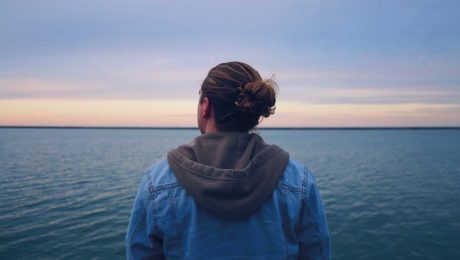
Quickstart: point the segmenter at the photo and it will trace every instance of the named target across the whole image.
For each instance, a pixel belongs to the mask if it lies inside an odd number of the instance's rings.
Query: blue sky
[[[460,10],[460,1],[26,1],[0,1],[0,117],[0,125],[134,125],[138,126],[193,125],[197,94],[201,82],[209,69],[220,62],[239,60],[253,65],[265,77],[275,76],[280,88],[278,111],[274,117],[263,122],[268,126],[359,126],[460,125]],[[168,107],[168,113],[156,113],[163,108]],[[68,111],[60,114],[53,110]]]

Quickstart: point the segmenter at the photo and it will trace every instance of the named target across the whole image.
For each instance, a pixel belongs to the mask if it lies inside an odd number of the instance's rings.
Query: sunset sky
[[[421,0],[393,1],[186,1],[116,1],[112,0],[74,1],[61,0],[49,1],[0,0],[0,125],[44,126],[195,126],[199,86],[210,68],[222,62],[237,60],[250,64],[258,70],[264,78],[273,77],[278,83],[280,91],[275,115],[263,121],[261,126],[308,127],[387,126],[460,126],[460,1],[425,1]]]

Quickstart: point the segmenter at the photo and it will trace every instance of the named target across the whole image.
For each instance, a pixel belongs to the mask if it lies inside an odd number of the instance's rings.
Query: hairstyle
[[[230,62],[226,63],[222,63],[211,69],[202,84],[200,102],[206,97],[209,99],[213,111],[216,128],[220,131],[235,131],[246,132],[256,127],[263,117],[267,118],[272,114],[274,114],[275,108],[277,85],[273,80],[263,80],[257,71],[247,64],[240,62]]]

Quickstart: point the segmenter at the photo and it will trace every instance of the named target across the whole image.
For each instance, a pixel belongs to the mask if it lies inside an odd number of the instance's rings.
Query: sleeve
[[[162,247],[162,239],[154,235],[154,229],[156,224],[156,220],[153,214],[153,206],[154,200],[152,200],[149,192],[150,182],[149,183],[148,172],[144,177],[141,183],[134,202],[125,239],[126,259],[164,259]]]
[[[328,227],[321,198],[313,175],[306,167],[305,169],[305,178],[303,188],[304,193],[303,197],[300,228],[299,233],[299,259],[331,259],[331,250]]]

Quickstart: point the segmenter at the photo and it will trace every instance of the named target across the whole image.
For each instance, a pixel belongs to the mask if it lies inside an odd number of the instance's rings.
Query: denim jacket
[[[289,159],[283,174],[272,194],[259,211],[245,219],[236,220],[222,218],[201,207],[195,201],[178,181],[173,173],[167,160],[160,161],[149,169],[141,182],[133,207],[125,240],[127,259],[316,259],[330,259],[330,245],[328,228],[319,192],[312,173],[302,163]]]

